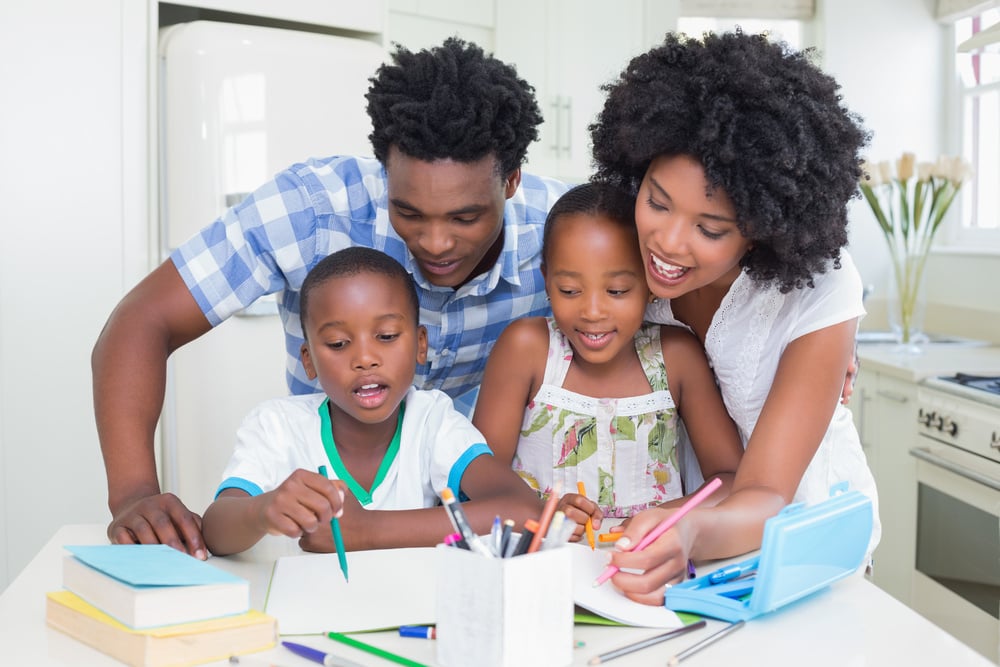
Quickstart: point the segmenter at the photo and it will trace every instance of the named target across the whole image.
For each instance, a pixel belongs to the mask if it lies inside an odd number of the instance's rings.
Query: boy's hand
[[[208,557],[202,534],[202,520],[200,516],[190,511],[174,494],[164,493],[137,498],[116,514],[107,531],[108,538],[114,544],[165,544],[203,560]]]
[[[259,517],[269,534],[297,537],[310,534],[325,526],[329,535],[328,523],[333,517],[342,515],[346,486],[342,481],[329,479],[315,472],[302,469],[297,469],[279,486],[273,491],[260,495],[261,503],[259,510]]]
[[[562,496],[557,505],[557,511],[562,510],[565,514],[567,519],[574,521],[577,525],[569,541],[579,541],[585,533],[585,525],[588,519],[592,520],[594,530],[599,530],[603,514],[599,506],[593,501],[582,495],[575,493],[567,493]]]

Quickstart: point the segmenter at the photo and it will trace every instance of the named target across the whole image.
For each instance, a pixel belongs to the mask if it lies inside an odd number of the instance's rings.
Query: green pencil
[[[329,632],[328,637],[333,640],[356,648],[360,650],[393,662],[410,667],[429,667],[423,664],[395,654],[340,633],[333,632]]]
[[[338,559],[339,565],[346,582],[348,582],[348,566],[342,534],[339,521],[335,516],[330,522],[331,530]],[[318,469],[319,474],[328,478],[326,466],[322,465]]]

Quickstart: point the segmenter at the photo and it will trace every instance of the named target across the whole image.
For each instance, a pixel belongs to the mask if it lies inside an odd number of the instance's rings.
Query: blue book
[[[63,587],[125,625],[137,629],[158,627],[244,613],[249,610],[249,581],[165,545],[99,545],[95,546],[65,546],[72,555],[65,558],[63,568]]]

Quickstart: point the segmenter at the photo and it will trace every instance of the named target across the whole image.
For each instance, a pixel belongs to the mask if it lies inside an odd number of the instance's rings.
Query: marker
[[[508,548],[510,543],[511,537],[515,523],[512,519],[508,519],[504,521],[501,533],[501,546],[500,553],[501,557],[507,557]]]
[[[691,656],[719,640],[743,626],[746,621],[740,620],[707,637],[699,642],[670,658],[667,664],[670,667],[676,667],[683,660]]]
[[[493,557],[493,553],[484,545],[480,541],[468,522],[465,514],[450,488],[446,487],[440,493],[444,506],[452,523],[456,530],[462,537],[468,545],[470,549],[488,557]]]
[[[592,518],[588,517],[585,526],[586,535],[589,546],[593,551],[595,548],[595,538]],[[577,485],[579,494],[586,497],[585,485],[583,481],[578,481]]]
[[[597,536],[598,541],[602,543],[609,542],[615,542],[624,535],[624,532],[615,532],[613,533],[604,533]]]
[[[436,639],[436,630],[435,626],[404,625],[399,627],[399,637],[407,637],[429,639]]]
[[[539,530],[539,523],[531,518],[525,521],[521,536],[514,549],[511,555],[518,556],[527,552],[530,544]]]
[[[746,561],[721,568],[713,572],[708,575],[708,582],[713,585],[724,583],[744,576],[755,570],[758,566],[759,562],[759,556]]]
[[[451,533],[443,538],[443,543],[448,546],[469,550],[469,546],[461,536],[459,533]]]
[[[330,521],[331,530],[338,559],[340,568],[346,582],[348,582],[348,566],[345,547],[338,517],[333,517]],[[328,478],[325,464],[318,467],[319,474]]]
[[[565,514],[561,511],[556,511],[553,516],[541,547],[540,550],[550,549],[564,544],[560,540],[565,522]]]
[[[364,667],[353,661],[347,660],[308,646],[288,641],[281,641],[282,645],[295,654],[328,667]]]
[[[490,547],[496,557],[502,557],[503,552],[501,548],[501,539],[502,527],[500,516],[496,515],[491,528],[490,537]]]
[[[541,515],[538,521],[539,527],[527,549],[528,553],[536,551],[541,547],[542,540],[546,533],[555,511],[556,506],[561,495],[561,484],[558,480],[554,485],[548,498],[545,504]]]
[[[659,524],[645,536],[641,540],[632,551],[640,551],[644,549],[661,535],[672,527],[683,517],[712,493],[722,484],[721,478],[715,477],[693,495],[675,512]],[[593,583],[595,587],[601,585],[620,570],[617,566],[610,564]]]
[[[343,634],[334,632],[330,632],[326,635],[333,640],[342,643],[360,650],[380,657],[386,660],[411,667],[428,667],[425,665],[358,640]]]
[[[701,620],[696,622],[649,638],[596,656],[588,661],[588,665],[598,665],[613,659],[648,647],[695,630],[703,628],[706,624],[706,620]]]

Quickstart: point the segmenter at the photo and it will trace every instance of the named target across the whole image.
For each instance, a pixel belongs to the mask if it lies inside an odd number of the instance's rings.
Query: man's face
[[[388,204],[391,224],[415,258],[422,274],[434,286],[457,288],[490,269],[499,256],[502,245],[504,202],[513,195],[520,183],[520,169],[505,177],[497,175],[495,158],[491,155],[474,162],[462,162],[446,159],[429,162],[410,157],[394,146],[390,150],[385,165],[388,177]]]

